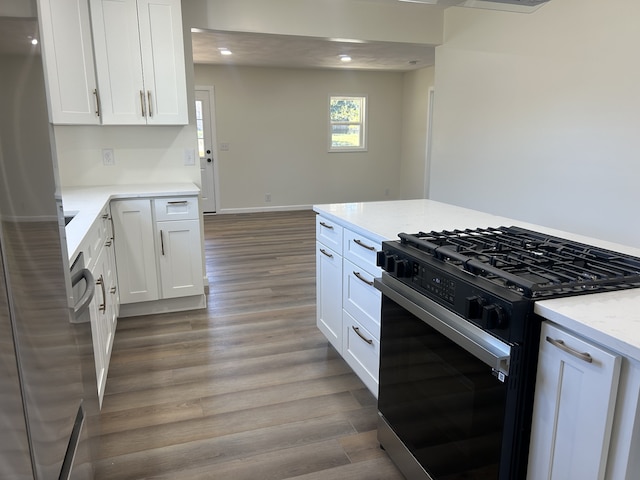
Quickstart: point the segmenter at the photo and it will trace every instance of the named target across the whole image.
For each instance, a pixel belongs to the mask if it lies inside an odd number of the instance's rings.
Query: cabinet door
[[[42,45],[47,81],[50,119],[53,124],[100,124],[98,96],[95,73],[88,0],[39,0],[43,40]]]
[[[137,0],[91,0],[91,16],[93,31],[96,69],[102,104],[103,124],[146,124],[146,94],[144,85],[137,16]]]
[[[159,243],[158,254],[158,263],[160,271],[162,294],[162,298],[172,298],[203,294],[204,290],[203,283],[200,230],[198,220],[175,221],[157,222],[156,227],[156,239]]]
[[[152,222],[151,201],[140,199],[138,200],[116,200],[111,203],[111,210],[114,222],[117,271],[117,279],[121,304],[155,300],[159,299],[159,294],[154,241],[154,227]]]
[[[188,115],[181,7],[180,0],[138,0],[138,13],[141,50],[147,105],[147,123],[151,125],[188,124]]]
[[[342,353],[342,257],[321,243],[317,242],[316,262],[317,318],[317,325],[338,352]]]
[[[533,480],[544,479],[564,480],[569,479],[603,479],[605,471],[621,362],[620,356],[610,353],[575,336],[545,321],[542,329],[536,386],[528,472],[528,478]]]
[[[89,308],[91,323],[91,329],[96,371],[97,386],[99,399],[101,406],[105,388],[109,356],[111,348],[107,348],[109,338],[106,314],[106,309],[107,299],[104,281],[104,274],[103,267],[105,255],[103,248],[97,257],[94,266],[91,270],[95,283],[95,293]]]

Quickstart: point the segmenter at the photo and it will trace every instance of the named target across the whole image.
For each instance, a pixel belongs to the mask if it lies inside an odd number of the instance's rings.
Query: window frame
[[[364,152],[368,151],[367,138],[368,120],[368,99],[367,95],[358,95],[332,94],[328,98],[327,110],[328,126],[328,153],[335,153]],[[333,122],[331,119],[331,105],[333,99],[356,99],[361,102],[362,106],[361,117],[359,122]],[[352,146],[334,146],[332,140],[332,125],[356,125],[360,126],[360,139],[361,145],[356,147]]]

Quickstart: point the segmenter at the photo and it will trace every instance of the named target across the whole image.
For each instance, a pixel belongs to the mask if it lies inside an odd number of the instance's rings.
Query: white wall
[[[229,143],[229,151],[218,151],[218,164],[221,211],[307,205],[319,203],[364,201],[396,198],[399,184],[403,73],[356,72],[301,69],[261,68],[195,65],[195,80],[197,85],[213,85],[215,89],[217,134],[218,143]],[[333,95],[368,95],[368,152],[328,153],[328,100]],[[271,193],[271,202],[264,201],[267,193]]]
[[[637,49],[640,44],[640,3],[634,0],[553,0],[530,15],[459,8],[449,8],[445,14],[445,43],[436,49],[435,112],[431,175],[431,198],[629,245],[640,247],[640,191],[638,187],[640,140],[640,56]]]
[[[405,73],[403,89],[403,113],[401,149],[400,188],[399,198],[403,199],[426,198],[425,184],[427,179],[427,141],[428,121],[429,91],[434,83],[434,66]]]

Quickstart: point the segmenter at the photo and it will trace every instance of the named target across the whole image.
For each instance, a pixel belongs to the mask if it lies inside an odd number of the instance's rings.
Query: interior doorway
[[[217,161],[216,163],[217,152],[215,122],[215,105],[214,90],[213,86],[195,86],[196,119],[201,176],[201,196],[203,213],[216,213],[218,201],[217,196]]]

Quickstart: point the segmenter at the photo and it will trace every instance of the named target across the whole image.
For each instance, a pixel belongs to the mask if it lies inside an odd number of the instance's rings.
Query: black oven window
[[[434,480],[475,479],[473,480],[498,479],[507,386],[496,377],[491,368],[386,297],[383,312],[380,373],[379,410],[394,431]]]

